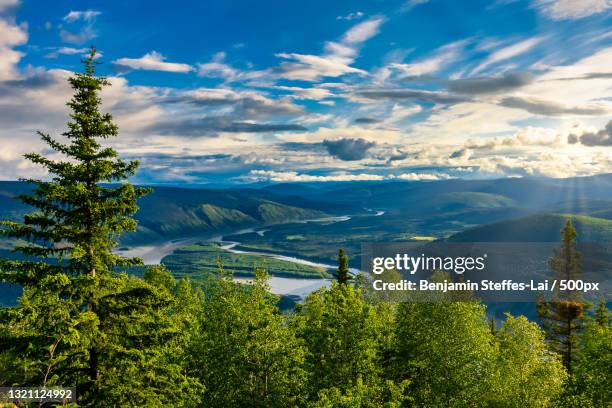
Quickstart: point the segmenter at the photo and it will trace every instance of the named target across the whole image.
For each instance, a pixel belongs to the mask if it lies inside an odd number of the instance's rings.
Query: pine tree
[[[570,280],[578,279],[582,276],[581,265],[581,255],[576,249],[577,233],[570,219],[568,219],[565,226],[561,232],[562,239],[559,247],[554,249],[553,254],[548,263],[550,269],[555,275],[555,279]],[[559,300],[566,300],[581,301],[581,292],[574,290],[567,290],[563,291],[557,290],[555,294]]]
[[[339,265],[337,271],[334,275],[338,283],[342,284],[346,284],[352,279],[349,271],[348,262],[348,258],[345,253],[344,249],[339,249],[338,256],[338,263]]]
[[[124,180],[136,172],[138,161],[122,161],[115,150],[104,145],[105,140],[119,134],[110,114],[101,112],[100,90],[110,82],[95,75],[96,51],[94,47],[84,62],[84,72],[75,74],[68,80],[75,94],[67,104],[71,111],[68,129],[59,140],[39,131],[43,141],[63,159],[50,158],[37,153],[25,154],[28,160],[45,168],[49,175],[48,180],[26,179],[32,186],[32,192],[17,198],[35,209],[20,222],[2,222],[1,234],[16,241],[14,250],[22,254],[20,260],[0,259],[0,281],[22,285],[23,291],[18,308],[0,310],[0,355],[9,355],[21,374],[14,379],[22,385],[76,385],[79,402],[83,406],[98,405],[104,400],[123,405],[121,398],[129,398],[129,394],[112,396],[112,387],[119,383],[126,387],[145,387],[139,379],[147,377],[148,388],[142,397],[168,402],[162,389],[157,389],[151,384],[161,384],[171,378],[179,385],[184,378],[176,366],[161,364],[167,351],[156,347],[166,342],[173,331],[167,319],[163,319],[170,301],[168,294],[140,279],[118,273],[118,269],[143,264],[139,258],[124,258],[113,253],[120,233],[136,229],[136,221],[131,217],[138,209],[136,200],[147,193],[148,189],[135,187]]]
[[[603,295],[599,301],[598,307],[595,311],[595,320],[597,324],[601,327],[608,327],[609,325],[610,311],[607,309],[605,297]]]
[[[579,332],[583,329],[584,313],[587,306],[582,300],[580,293],[576,291],[565,291],[555,290],[552,300],[548,301],[544,298],[539,299],[536,307],[538,314],[542,321],[547,340],[553,350],[560,354],[564,365],[570,374],[572,373],[572,365],[575,359],[579,341]],[[549,266],[558,281],[579,279],[581,275],[581,268],[580,263],[581,255],[576,249],[576,243],[577,233],[569,219],[561,232],[562,238],[559,247],[555,249],[549,261]]]
[[[492,315],[489,320],[489,331],[490,329],[491,334],[495,336],[497,333],[497,323],[496,319],[494,315]]]

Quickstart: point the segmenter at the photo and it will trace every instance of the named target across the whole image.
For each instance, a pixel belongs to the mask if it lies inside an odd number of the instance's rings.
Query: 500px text
[[[469,280],[462,282],[454,282],[446,280],[442,282],[433,282],[422,279],[418,281],[402,280],[398,282],[385,282],[381,280],[376,280],[372,282],[373,289],[379,291],[393,290],[406,291],[438,291],[442,292],[457,291],[553,291],[557,288],[562,291],[571,291],[590,292],[599,290],[599,282],[586,282],[582,280],[545,280],[541,282],[536,282],[532,280],[528,283],[524,282],[516,282],[508,279],[500,281],[483,280],[479,282],[473,282]]]

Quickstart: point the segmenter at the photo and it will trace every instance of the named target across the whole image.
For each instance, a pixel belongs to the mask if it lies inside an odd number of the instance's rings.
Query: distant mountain
[[[443,213],[461,211],[475,209],[484,209],[507,208],[518,206],[515,201],[502,195],[496,194],[477,192],[454,192],[437,195],[428,200],[415,202],[411,208],[422,207],[420,211]]]
[[[153,193],[139,200],[140,210],[135,217],[139,220],[138,232],[122,237],[123,244],[145,243],[152,240],[198,233],[219,233],[259,225],[284,223],[291,221],[322,217],[326,215],[365,214],[385,210],[385,217],[359,219],[327,228],[339,236],[347,237],[347,228],[352,228],[355,240],[373,239],[372,231],[376,232],[376,239],[400,239],[404,236],[419,235],[447,236],[469,228],[544,212],[559,214],[577,214],[602,219],[612,219],[612,174],[564,179],[524,178],[486,180],[466,180],[456,179],[426,182],[408,182],[400,181],[384,182],[282,183],[252,188],[189,188],[156,186]],[[20,182],[0,182],[0,218],[19,219],[28,208],[11,198],[17,194],[27,192],[30,186]],[[551,223],[550,230],[554,241],[558,238],[557,223]],[[548,227],[543,226],[538,233],[544,234]],[[517,230],[530,225],[516,225]]]
[[[27,183],[16,181],[0,181],[0,219],[17,220],[21,218],[24,213],[28,210],[28,207],[15,199],[15,196],[27,193],[31,191],[30,187]]]
[[[605,219],[612,220],[612,208],[605,210],[601,210],[595,211],[591,213],[592,216]]]
[[[125,234],[122,238],[123,244],[132,244],[188,234],[225,231],[253,226],[324,217],[330,214],[339,214],[350,211],[350,206],[318,202],[300,197],[289,195],[282,195],[258,189],[193,189],[157,186],[152,193],[139,200],[140,209],[136,215],[139,225],[136,233]],[[0,219],[19,219],[31,209],[15,200],[15,196],[32,191],[29,184],[21,182],[0,182]]]
[[[366,208],[395,209],[408,212],[422,203],[430,202],[442,195],[456,193],[485,193],[504,197],[517,203],[523,208],[534,210],[548,210],[551,206],[579,200],[612,200],[612,173],[588,177],[579,177],[563,179],[533,178],[516,178],[477,180],[468,180],[456,179],[436,181],[402,182],[398,181],[386,182],[370,182],[337,184],[322,186],[311,183],[304,190],[304,195],[313,200],[323,200],[329,202],[349,203]],[[285,183],[280,185],[264,187],[267,190],[274,190],[299,192],[299,183]]]
[[[612,242],[612,220],[580,215],[554,214],[536,214],[521,218],[499,222],[469,229],[451,236],[445,241],[454,242],[558,242],[561,238],[560,232],[567,220],[571,220],[577,232],[579,242]]]
[[[550,208],[550,210],[558,213],[567,213],[589,215],[597,216],[594,213],[612,210],[612,200],[591,199],[585,198],[577,198],[575,199],[569,200],[553,204]]]
[[[513,266],[501,275],[505,278],[510,278],[509,271],[513,270],[524,278],[531,279],[538,276],[543,277],[542,272],[537,272],[542,266],[546,267],[548,259],[553,255],[552,249],[561,242],[561,231],[569,218],[572,222],[577,232],[577,249],[581,254],[581,265],[584,279],[588,281],[601,282],[602,294],[610,290],[608,283],[612,278],[612,220],[589,216],[568,214],[534,214],[526,217],[484,225],[466,230],[455,234],[446,239],[447,242],[490,242],[497,243],[504,242],[511,243],[516,242],[533,243],[537,242],[552,243],[539,246],[534,244],[521,246],[521,251],[527,251],[529,255],[524,253],[513,255],[509,252],[500,256],[511,256],[511,261],[507,264]],[[503,317],[502,311],[509,311],[516,315],[522,313],[535,318],[535,305],[531,303],[498,303],[494,301],[489,306],[488,313]],[[511,252],[518,247],[500,245],[498,250],[505,247]],[[585,294],[590,301],[596,301],[594,294]]]

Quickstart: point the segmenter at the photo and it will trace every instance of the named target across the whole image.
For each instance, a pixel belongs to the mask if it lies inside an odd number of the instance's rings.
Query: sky
[[[608,0],[469,0],[261,1],[66,1],[0,0],[0,180],[45,176],[41,169],[22,158],[24,153],[34,151],[60,158],[41,142],[35,131],[47,132],[61,140],[69,112],[65,104],[72,92],[65,79],[79,69],[89,46],[98,47],[98,72],[113,84],[102,92],[105,110],[113,114],[121,135],[109,141],[123,157],[138,159],[142,165],[134,180],[141,183],[191,184],[316,181],[468,179],[537,176],[561,178],[612,172],[612,3]]]

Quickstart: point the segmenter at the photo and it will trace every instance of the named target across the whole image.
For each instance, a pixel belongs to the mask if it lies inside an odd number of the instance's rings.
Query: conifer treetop
[[[49,176],[45,179],[22,179],[34,185],[32,191],[17,198],[34,209],[32,213],[25,215],[23,222],[2,222],[2,234],[10,238],[15,238],[24,242],[15,246],[15,250],[31,257],[65,259],[60,268],[48,262],[41,264],[29,260],[27,276],[32,275],[32,270],[63,271],[73,275],[87,274],[94,275],[98,272],[113,270],[116,265],[127,266],[142,263],[138,258],[126,259],[112,253],[112,248],[117,245],[116,239],[122,232],[136,229],[136,221],[131,217],[138,209],[136,200],[147,193],[149,189],[135,187],[124,180],[133,175],[139,164],[136,160],[125,161],[118,158],[118,154],[112,147],[103,145],[104,140],[118,135],[118,128],[112,119],[112,115],[101,111],[102,101],[98,93],[111,83],[104,77],[96,76],[96,47],[91,47],[88,57],[83,61],[84,69],[82,73],[76,73],[68,80],[75,93],[67,104],[71,111],[67,129],[59,139],[41,131],[37,132],[56,154],[50,157],[36,152],[28,153],[24,157],[33,163],[42,166]],[[21,269],[17,263],[13,262],[8,269]],[[25,284],[28,279],[23,279],[17,283]]]

